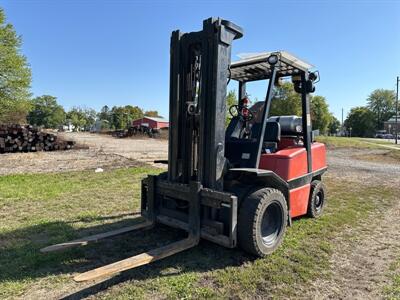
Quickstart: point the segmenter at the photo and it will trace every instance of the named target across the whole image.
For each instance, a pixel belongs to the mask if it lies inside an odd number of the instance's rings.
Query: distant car
[[[383,138],[388,139],[394,139],[394,135],[392,134],[385,134],[384,133]]]
[[[380,133],[376,133],[378,134],[375,134],[375,138],[384,138],[384,134]]]

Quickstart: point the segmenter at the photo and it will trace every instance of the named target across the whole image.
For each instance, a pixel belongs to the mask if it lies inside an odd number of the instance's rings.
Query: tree
[[[100,112],[98,116],[100,120],[104,120],[110,122],[111,120],[111,112],[108,106],[106,105],[102,107]]]
[[[367,99],[368,104],[368,108],[373,112],[376,123],[376,129],[383,129],[383,122],[386,121],[395,114],[395,92],[391,90],[380,89],[376,89],[371,93]]]
[[[337,134],[339,129],[340,129],[340,125],[341,125],[339,120],[332,114],[330,114],[330,120],[328,126],[328,132],[331,134]]]
[[[301,95],[294,91],[293,84],[289,82],[285,82],[280,86],[275,88],[275,95],[272,99],[269,116],[275,116],[292,115],[301,116],[302,114],[302,110]],[[330,114],[328,109],[328,105],[325,98],[322,96],[310,96],[310,106],[313,129],[319,129],[321,133],[326,133],[329,124],[330,118]]]
[[[111,123],[111,127],[115,129],[122,129],[126,128],[131,121],[134,120],[142,118],[144,114],[143,113],[142,109],[137,106],[125,105],[127,106],[120,107],[114,106],[111,111],[111,119],[112,119]]]
[[[94,123],[96,119],[96,111],[90,108],[82,107],[73,107],[67,114],[67,119],[71,121],[72,125],[76,128],[74,128],[75,131],[86,130],[90,129],[90,128]]]
[[[322,133],[326,133],[328,128],[329,123],[331,119],[331,115],[328,108],[328,105],[325,98],[322,96],[312,96],[311,98],[310,105],[311,115],[312,125],[313,129],[317,129]]]
[[[270,111],[269,115],[271,116],[294,115],[301,116],[302,111],[301,100],[301,95],[295,92],[294,89],[293,84],[289,82],[285,82],[280,86],[275,88],[275,95],[271,102]]]
[[[85,115],[82,108],[78,107],[73,107],[67,114],[67,118],[71,123],[74,127],[74,131],[80,131],[86,124],[86,120]]]
[[[65,119],[65,112],[62,106],[57,103],[57,98],[49,95],[42,95],[44,96],[37,97],[32,100],[32,105],[33,109],[29,113],[27,118],[29,123],[33,125],[43,126],[47,128],[55,128],[64,123]]]
[[[238,98],[234,90],[232,90],[228,92],[226,99],[226,110],[227,108],[226,117],[226,125],[227,127],[230,121],[231,121],[232,117],[229,112],[229,108],[233,105],[234,105],[238,102]]]
[[[144,116],[153,117],[160,117],[158,113],[158,111],[154,110],[149,110],[151,111],[146,111],[144,112]]]
[[[30,108],[29,97],[30,99],[30,94],[29,90],[31,81],[31,73],[25,56],[20,53],[21,44],[22,42],[21,37],[17,35],[12,25],[8,23],[6,23],[4,11],[0,7],[0,122],[7,123],[21,123],[25,122],[27,114]]]
[[[351,109],[349,114],[346,119],[344,124],[348,131],[351,131],[351,135],[353,136],[366,137],[370,137],[374,135],[375,129],[375,125],[374,114],[369,108],[365,107],[356,107]]]
[[[88,130],[95,124],[97,116],[97,114],[95,110],[91,108],[85,107],[83,109],[84,116],[85,114],[86,124],[85,129]]]
[[[140,108],[141,107],[128,105],[124,107],[125,110],[128,114],[130,120],[133,120],[141,118],[144,116],[143,110]]]

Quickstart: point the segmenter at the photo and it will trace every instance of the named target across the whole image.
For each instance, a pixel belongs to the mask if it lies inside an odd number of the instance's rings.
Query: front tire
[[[288,217],[288,211],[285,197],[279,190],[271,188],[262,188],[253,192],[245,198],[239,210],[238,223],[238,241],[241,248],[247,252],[256,256],[263,257],[270,254],[278,248],[282,242],[286,229]]]
[[[312,218],[316,218],[320,217],[323,213],[326,203],[326,188],[324,184],[324,183],[319,180],[314,180],[311,182],[310,195],[307,215]]]

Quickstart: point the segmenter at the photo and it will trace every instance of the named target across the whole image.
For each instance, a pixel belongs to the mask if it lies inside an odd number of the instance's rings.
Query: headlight
[[[273,65],[277,63],[278,61],[278,56],[274,54],[273,54],[269,56],[267,60],[269,64]]]

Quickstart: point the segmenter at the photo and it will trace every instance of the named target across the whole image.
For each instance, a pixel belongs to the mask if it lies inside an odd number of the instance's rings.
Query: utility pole
[[[341,127],[341,135],[342,137],[344,132],[344,128],[343,113],[343,109],[342,107],[341,121],[342,126]]]
[[[342,107],[341,119],[342,127],[344,125],[343,122],[343,109]]]
[[[398,144],[398,104],[399,94],[398,96],[399,90],[399,76],[397,76],[396,87],[396,102],[395,119],[395,143]]]

